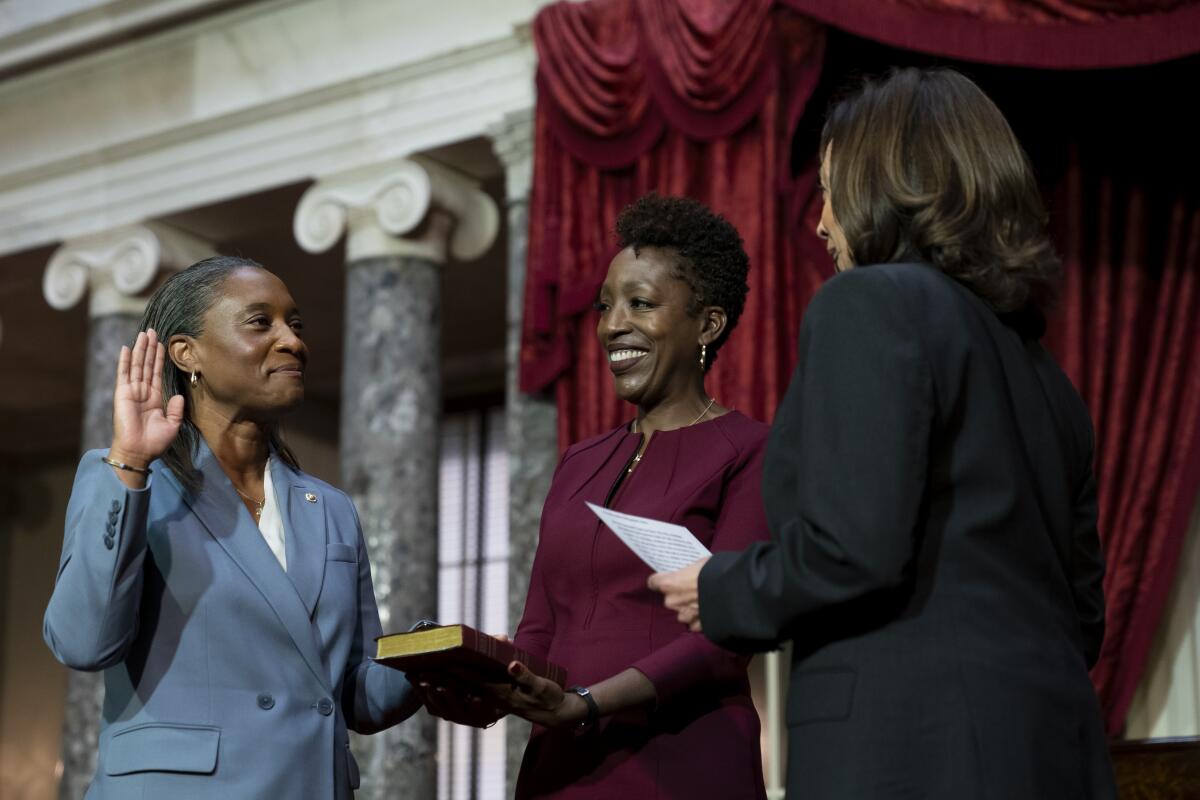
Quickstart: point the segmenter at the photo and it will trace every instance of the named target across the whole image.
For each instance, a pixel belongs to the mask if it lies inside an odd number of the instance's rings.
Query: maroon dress
[[[750,697],[745,658],[717,647],[700,634],[691,634],[645,585],[652,571],[586,508],[585,501],[683,525],[712,551],[740,550],[769,535],[760,493],[760,473],[768,426],[732,411],[718,418],[677,430],[654,433],[638,467],[613,491],[643,439],[625,426],[571,447],[561,459],[546,500],[524,614],[516,635],[516,644],[566,667],[571,684],[591,685],[634,666],[656,687],[658,701],[654,711],[606,717],[590,733],[534,728],[520,770],[516,798],[596,798],[630,800],[649,798],[764,798],[757,714]]]

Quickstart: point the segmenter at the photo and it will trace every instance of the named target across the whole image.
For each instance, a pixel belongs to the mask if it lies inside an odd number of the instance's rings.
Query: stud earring
[[[704,371],[706,367],[706,345],[702,343],[701,345],[699,362],[701,370]]]

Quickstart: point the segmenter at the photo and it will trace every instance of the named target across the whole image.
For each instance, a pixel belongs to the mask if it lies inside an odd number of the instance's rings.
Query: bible
[[[513,661],[519,661],[535,674],[565,688],[568,674],[564,668],[526,651],[509,642],[502,641],[463,624],[424,627],[410,632],[385,635],[377,638],[376,662],[407,673],[444,674],[468,683],[501,683],[511,681],[506,667]]]

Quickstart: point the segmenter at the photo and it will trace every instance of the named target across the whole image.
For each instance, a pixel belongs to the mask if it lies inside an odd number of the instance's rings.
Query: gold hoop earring
[[[190,378],[190,385],[194,388],[197,384],[198,381],[196,372],[192,370]]]
[[[702,372],[706,369],[706,345],[702,343],[701,345],[699,362],[700,366]]]

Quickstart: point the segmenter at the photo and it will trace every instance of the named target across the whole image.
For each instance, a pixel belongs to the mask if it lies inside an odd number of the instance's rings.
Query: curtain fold
[[[778,0],[783,4],[809,17],[854,34],[900,48],[971,61],[1051,69],[1095,69],[1153,64],[1200,52],[1200,6],[1193,0]]]
[[[586,163],[611,169],[628,166],[660,138],[666,128],[687,131],[691,139],[708,140],[726,137],[747,124],[757,112],[779,78],[778,47],[772,22],[773,0],[745,0],[741,2],[680,2],[676,0],[600,0],[590,3],[558,3],[543,10],[534,21],[533,34],[539,57],[538,80],[539,96],[549,106],[547,118],[561,146]]]
[[[1145,175],[1110,169],[1114,152],[1082,153],[1073,147],[1068,173],[1051,200],[1057,211],[1054,233],[1064,258],[1065,276],[1061,310],[1051,318],[1047,341],[1082,394],[1095,421],[1100,523],[1108,566],[1105,582],[1107,626],[1102,656],[1093,673],[1110,733],[1119,733],[1139,681],[1177,569],[1194,501],[1200,488],[1200,288],[1200,207],[1193,191],[1158,172],[1173,166],[1156,158],[1147,163]]]

